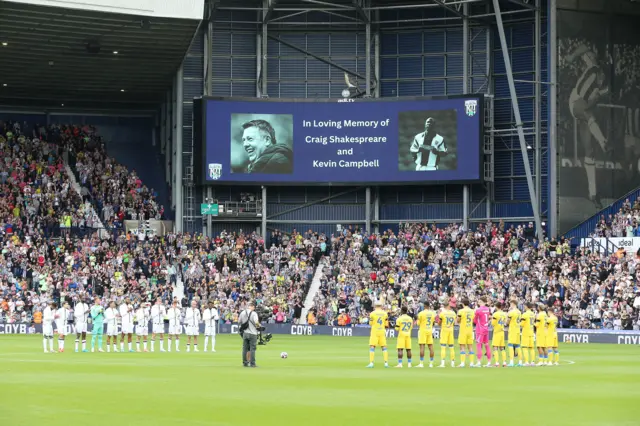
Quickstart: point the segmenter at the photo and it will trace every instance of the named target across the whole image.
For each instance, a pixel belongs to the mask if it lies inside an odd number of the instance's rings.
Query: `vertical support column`
[[[165,154],[165,174],[166,182],[172,186],[173,188],[171,172],[171,162],[173,145],[172,120],[173,105],[172,102],[172,90],[168,90],[166,94],[165,109]],[[172,201],[173,199],[173,190],[172,192]]]
[[[543,231],[540,218],[538,201],[534,185],[528,156],[518,100],[513,77],[511,63],[500,8],[499,0],[493,0],[494,9],[504,63],[507,76],[513,110],[516,122],[516,127],[519,138],[520,146],[528,185],[530,200],[532,205],[538,238],[543,240]]]
[[[261,196],[263,197],[261,201],[262,203],[261,232],[266,247],[267,235],[267,189],[266,185],[261,187],[262,192]]]
[[[470,199],[469,192],[469,185],[464,185],[463,188],[463,225],[466,231],[467,230],[469,229],[469,197]]]
[[[177,212],[177,187],[178,185],[176,175],[177,149],[177,136],[178,132],[177,125],[177,85],[177,74],[173,80],[171,101],[172,109],[172,116],[171,125],[172,135],[171,158],[170,162],[171,178],[170,182],[172,190],[172,208]]]
[[[491,26],[487,26],[486,30],[486,71],[485,71],[487,80],[486,83],[487,87],[486,92],[492,97],[494,93],[493,80],[493,63],[494,59],[493,50],[493,32]],[[494,182],[489,181],[485,183],[487,196],[486,199],[486,218],[489,219],[492,217],[492,203],[494,199]],[[493,118],[494,111],[493,108],[493,100],[491,101],[492,109],[490,113],[491,121],[491,126],[489,136],[490,145],[492,153],[491,157],[491,161],[494,161],[493,151],[494,149]],[[487,2],[486,8],[488,13],[491,11],[490,6]]]
[[[374,91],[374,96],[379,99],[380,95],[380,36],[379,25],[376,25],[376,30],[374,36],[374,72],[376,81],[376,85]],[[376,22],[380,21],[379,20],[379,9],[374,12]]]
[[[207,215],[206,224],[206,234],[208,237],[212,237],[212,215]],[[211,203],[213,200],[212,192],[212,188],[211,186],[207,186],[206,191],[206,197],[208,201],[207,202]]]
[[[374,230],[375,234],[380,232],[379,220],[380,222],[380,188],[376,186],[374,196],[374,219],[375,225]]]
[[[365,57],[366,64],[365,69],[365,74],[366,80],[365,93],[366,97],[371,97],[371,21],[372,20],[368,19],[365,26],[365,50],[366,48]],[[370,18],[370,11],[367,7],[363,12]]]
[[[370,232],[371,234],[371,187],[366,187],[365,194],[365,232],[369,234]]]
[[[552,237],[557,235],[558,231],[558,197],[557,138],[557,29],[557,0],[549,0],[548,21],[549,19],[548,39],[549,47],[548,74],[550,77],[550,93],[548,99],[549,110],[548,131],[548,168],[549,200],[548,205],[549,233]]]
[[[160,120],[160,153],[165,155],[166,149],[166,116],[167,108],[166,101],[161,103]]]
[[[268,35],[268,27],[267,16],[270,4],[270,0],[263,0],[263,4],[262,17],[263,22],[261,30],[261,69],[261,96],[264,97],[268,96],[267,73]]]
[[[256,97],[261,99],[262,95],[262,37],[260,33],[257,33],[256,36]]]
[[[177,232],[183,232],[183,207],[183,121],[183,67],[181,64],[176,76],[176,130],[176,162],[175,166],[176,176],[175,184],[176,188],[176,221],[175,223]]]
[[[469,94],[469,57],[470,53],[469,44],[469,24],[467,16],[468,16],[468,3],[463,3],[463,16],[464,14],[463,23],[463,94]],[[465,184],[463,187],[463,225],[466,231],[469,229],[469,185]]]
[[[539,208],[541,209],[542,201],[541,194],[542,194],[541,181],[542,170],[541,163],[541,123],[542,119],[541,114],[541,105],[542,99],[541,86],[542,88],[541,80],[542,76],[541,71],[541,19],[540,0],[535,0],[535,26],[534,30],[535,54],[534,58],[535,64],[535,89],[534,112],[535,142],[534,140],[535,150],[534,166],[535,182],[535,187]],[[542,216],[542,210],[538,213]]]

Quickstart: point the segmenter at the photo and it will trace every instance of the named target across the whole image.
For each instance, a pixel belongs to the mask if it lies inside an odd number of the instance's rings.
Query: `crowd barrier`
[[[587,330],[583,329],[558,329],[558,338],[560,342],[569,343],[600,343],[634,345],[640,345],[640,331]],[[308,336],[318,335],[348,338],[353,337],[367,337],[370,333],[370,327],[347,327],[319,326],[284,324],[267,324],[265,332],[277,335]],[[4,324],[0,322],[0,334],[39,334],[43,331],[41,324],[37,324],[32,328],[30,324],[24,323]],[[218,324],[218,334],[236,334],[238,330],[238,324]],[[70,335],[75,333],[74,325],[68,324],[65,334]],[[389,328],[386,332],[389,338],[396,338],[396,331]],[[434,338],[439,338],[439,329],[434,328]],[[204,325],[200,324],[200,333],[204,333]],[[417,339],[417,330],[413,329],[413,337]],[[165,323],[165,331],[168,332],[168,325]],[[91,323],[88,328],[91,330]],[[457,330],[455,332],[457,338]]]

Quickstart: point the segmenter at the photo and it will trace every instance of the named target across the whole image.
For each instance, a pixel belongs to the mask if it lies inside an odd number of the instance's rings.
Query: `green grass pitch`
[[[367,338],[306,337],[277,335],[268,346],[258,348],[258,369],[241,368],[240,337],[233,335],[218,336],[217,353],[186,353],[183,339],[180,353],[73,353],[73,338],[67,338],[65,354],[43,354],[41,337],[2,335],[0,339],[0,423],[7,426],[58,425],[112,426],[117,425],[155,426],[172,425],[350,425],[545,425],[640,425],[640,350],[635,346],[565,344],[561,346],[561,366],[540,368],[457,369],[383,369],[381,352],[376,352],[376,369],[364,369],[368,361]],[[390,339],[390,365],[396,365],[395,341]],[[280,351],[288,351],[289,359],[279,358]]]

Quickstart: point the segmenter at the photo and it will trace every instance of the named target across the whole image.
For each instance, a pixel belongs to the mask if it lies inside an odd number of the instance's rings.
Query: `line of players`
[[[75,352],[88,352],[86,338],[89,320],[93,323],[91,346],[91,351],[103,352],[102,341],[104,326],[106,322],[106,352],[110,352],[113,345],[113,352],[133,352],[133,335],[135,330],[136,338],[136,352],[148,352],[149,323],[151,322],[151,333],[150,350],[154,353],[156,337],[160,338],[160,352],[165,352],[164,342],[165,320],[169,323],[167,352],[171,352],[173,339],[176,353],[181,351],[179,346],[183,323],[187,338],[186,351],[190,352],[192,343],[194,352],[199,352],[198,346],[199,326],[202,321],[205,326],[205,333],[204,351],[206,352],[211,341],[211,352],[215,352],[216,332],[216,325],[219,319],[218,311],[212,302],[206,304],[202,312],[198,308],[195,301],[186,309],[183,322],[181,309],[175,300],[168,310],[157,299],[153,306],[149,303],[142,303],[136,308],[127,298],[118,306],[112,301],[107,309],[103,309],[100,298],[96,298],[92,307],[83,301],[76,304],[72,310],[66,301],[59,309],[56,303],[52,303],[43,310],[43,347],[45,353],[55,353],[53,346],[54,332],[58,337],[58,352],[64,352],[66,331],[69,323],[73,322],[76,334]],[[121,337],[118,350],[118,336]],[[125,351],[125,340],[128,344]],[[121,331],[117,330],[120,323]]]
[[[403,368],[403,352],[406,352],[408,367],[412,367],[411,334],[413,327],[418,326],[418,340],[420,351],[420,362],[416,367],[424,368],[425,348],[429,349],[429,367],[433,367],[434,359],[434,341],[433,337],[434,325],[440,324],[441,361],[439,367],[444,369],[449,348],[451,367],[455,367],[454,326],[459,326],[458,342],[460,349],[460,363],[457,367],[465,367],[468,358],[470,367],[481,367],[482,349],[484,347],[487,360],[485,367],[500,366],[500,356],[503,367],[526,366],[542,366],[559,365],[559,357],[557,329],[558,319],[551,308],[541,304],[537,306],[537,312],[534,312],[534,304],[528,302],[524,313],[518,310],[516,300],[510,301],[510,311],[503,312],[503,303],[497,301],[493,314],[487,304],[487,299],[483,297],[479,300],[479,305],[476,310],[471,309],[467,299],[462,299],[462,306],[456,313],[447,304],[437,313],[433,305],[429,305],[417,315],[415,320],[408,315],[408,310],[406,306],[401,307],[401,315],[395,320],[395,328],[398,332],[397,342],[398,362],[397,368]],[[369,344],[370,348],[368,368],[374,368],[375,348],[379,346],[382,350],[385,368],[389,366],[385,329],[389,327],[388,313],[382,309],[382,302],[376,302],[374,311],[370,315],[371,332]],[[490,324],[493,331],[492,345],[494,364],[489,346]],[[477,354],[477,363],[474,349],[474,325]],[[509,337],[505,346],[505,329]],[[507,363],[506,347],[509,352],[509,362]]]

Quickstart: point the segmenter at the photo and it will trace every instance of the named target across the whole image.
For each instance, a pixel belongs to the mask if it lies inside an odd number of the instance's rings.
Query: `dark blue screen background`
[[[477,181],[481,180],[480,155],[481,144],[482,99],[473,96],[447,99],[420,99],[385,101],[375,100],[358,100],[354,102],[293,100],[289,101],[214,99],[204,99],[205,140],[203,150],[203,173],[207,183],[305,184],[398,183],[423,183],[450,181]],[[232,114],[289,114],[293,116],[293,152],[294,156],[293,173],[283,174],[233,173],[231,169],[231,139],[237,140],[238,129],[231,130]],[[433,111],[437,110],[455,110],[457,127],[456,168],[451,170],[413,171],[400,171],[398,164],[399,149],[408,150],[413,139],[399,141],[399,113],[411,111]],[[318,144],[305,142],[305,136],[319,137],[332,135],[343,136],[386,136],[387,143],[339,144]],[[320,128],[303,126],[303,121],[341,121],[348,120],[381,122],[390,119],[387,127]],[[378,160],[379,168],[313,168],[313,160],[322,161],[341,161]],[[208,172],[208,164],[222,164],[222,170],[219,179],[212,179]],[[470,117],[466,112],[465,100],[478,100],[476,113]],[[353,155],[338,155],[337,150],[353,148]],[[424,129],[412,128],[411,134],[419,133]]]

